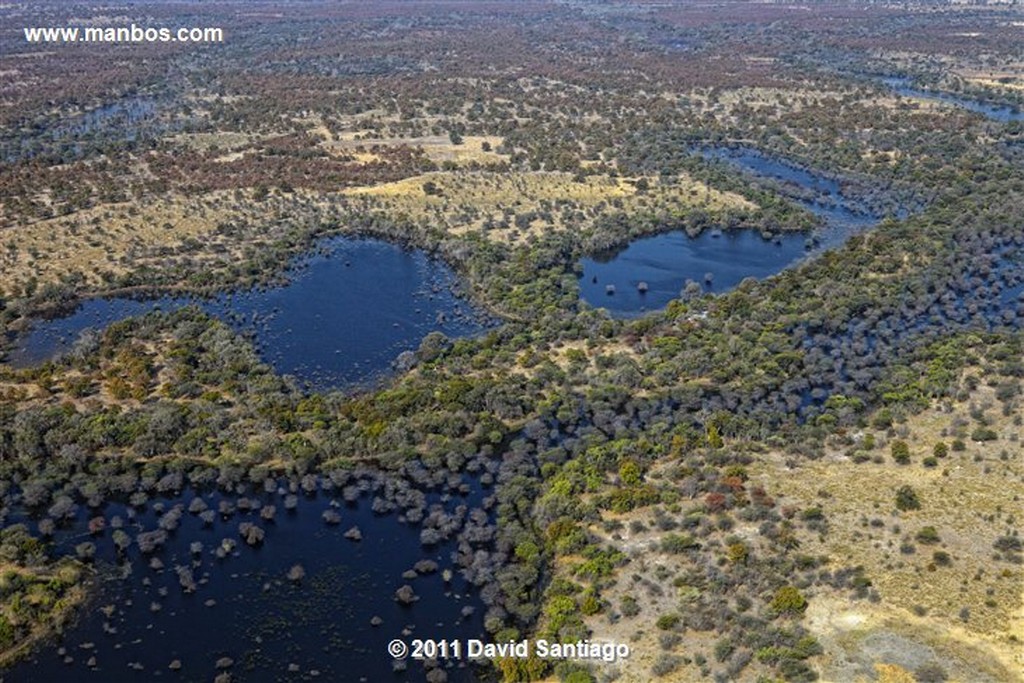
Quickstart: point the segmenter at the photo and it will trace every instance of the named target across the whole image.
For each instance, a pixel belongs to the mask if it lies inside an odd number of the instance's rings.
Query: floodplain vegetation
[[[274,283],[290,260],[329,234],[370,235],[429,250],[456,268],[474,300],[502,323],[474,339],[429,334],[385,387],[368,391],[309,392],[263,363],[250,342],[194,307],[127,320],[83,337],[63,356],[31,368],[0,367],[0,667],[88,607],[89,581],[99,571],[90,542],[62,554],[52,536],[84,514],[97,541],[108,535],[122,553],[152,554],[177,525],[114,538],[102,507],[112,499],[144,510],[154,495],[215,488],[231,496],[287,477],[298,491],[377,480],[382,511],[398,509],[424,526],[422,540],[459,539],[450,567],[478,586],[492,637],[610,638],[631,643],[636,655],[611,667],[506,659],[479,673],[509,681],[1020,680],[1022,667],[1021,430],[1024,370],[1024,126],[970,111],[947,99],[899,95],[882,78],[905,78],[922,92],[1013,108],[1024,104],[1018,8],[917,3],[806,5],[652,3],[438,2],[287,5],[280,13],[249,13],[235,5],[147,6],[147,21],[233,27],[224,45],[42,46],[22,42],[25,19],[59,26],[100,10],[47,2],[0,9],[0,314],[7,340],[38,316],[66,310],[83,296],[164,290],[207,292]],[[579,259],[655,232],[752,229],[766,236],[823,228],[801,203],[808,188],[748,175],[699,151],[747,148],[832,179],[881,221],[842,245],[770,278],[716,296],[689,285],[662,312],[620,320],[580,302]],[[468,520],[425,515],[418,492],[481,469],[495,486],[491,509]],[[432,662],[430,681],[449,676]],[[402,484],[378,484],[380,471]]]

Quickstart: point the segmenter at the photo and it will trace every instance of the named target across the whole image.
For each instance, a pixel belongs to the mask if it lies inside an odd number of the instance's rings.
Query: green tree
[[[910,453],[908,444],[905,441],[897,440],[891,443],[891,455],[894,461],[899,464],[904,465],[908,464],[910,461]]]
[[[635,486],[640,484],[642,480],[640,468],[634,460],[626,460],[619,466],[619,476],[624,485]]]
[[[733,564],[746,564],[749,554],[748,548],[744,543],[740,542],[729,545],[727,549],[727,559]]]
[[[495,665],[502,674],[505,683],[512,683],[534,681],[542,679],[547,672],[547,662],[537,657],[532,653],[526,659],[512,658],[500,658],[494,661]]]
[[[797,588],[793,586],[784,586],[777,591],[771,602],[772,609],[779,613],[796,614],[804,611],[807,606],[807,600]]]
[[[724,443],[717,425],[711,422],[707,429],[707,443],[710,448],[718,449],[723,447]]]
[[[903,485],[896,490],[896,506],[898,510],[904,511],[921,509],[921,505],[917,495],[913,488],[908,485]]]
[[[993,429],[985,427],[978,427],[971,433],[971,439],[977,442],[993,441],[998,439],[998,433]]]
[[[891,411],[887,408],[881,408],[875,415],[872,421],[872,426],[876,429],[882,430],[883,429],[887,429],[892,426],[893,420]]]
[[[15,643],[15,631],[13,626],[6,616],[0,613],[0,652],[9,648]]]
[[[679,615],[670,613],[661,615],[657,620],[656,623],[657,628],[661,630],[670,630],[676,627],[679,623],[681,619]]]

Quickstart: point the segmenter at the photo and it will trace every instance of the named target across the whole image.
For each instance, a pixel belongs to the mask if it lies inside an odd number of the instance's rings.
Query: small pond
[[[587,302],[607,309],[614,315],[624,316],[662,308],[678,296],[687,279],[696,282],[706,291],[720,292],[732,289],[747,277],[762,278],[776,273],[804,255],[806,237],[801,234],[784,234],[774,241],[764,240],[757,231],[741,230],[722,233],[707,231],[693,239],[681,230],[636,240],[624,249],[584,259],[581,292]],[[647,286],[646,291],[641,291],[641,282]],[[614,294],[609,294],[608,287],[614,287]]]
[[[286,274],[289,282],[282,286],[231,292],[207,299],[179,296],[164,296],[148,300],[118,297],[85,300],[71,315],[36,322],[28,332],[17,338],[8,360],[15,366],[33,365],[67,351],[86,328],[101,329],[114,322],[158,308],[167,311],[194,303],[233,326],[237,330],[251,335],[262,358],[282,374],[290,374],[318,389],[370,383],[387,372],[398,353],[415,349],[426,334],[436,330],[454,337],[474,334],[485,328],[485,319],[458,291],[458,279],[445,264],[421,251],[405,249],[377,239],[334,237],[320,241],[311,255],[301,258]]]
[[[747,148],[707,148],[699,150],[706,158],[722,161],[742,172],[775,181],[793,189],[794,201],[821,218],[826,226],[812,236],[801,233],[783,233],[768,241],[754,230],[706,231],[692,239],[683,230],[639,239],[624,248],[582,260],[581,296],[590,305],[607,309],[613,315],[626,318],[662,308],[671,300],[677,298],[688,280],[696,282],[706,291],[722,293],[734,288],[744,279],[769,277],[798,262],[809,254],[840,246],[851,236],[875,224],[879,220],[867,208],[842,195],[840,183],[836,179]]]

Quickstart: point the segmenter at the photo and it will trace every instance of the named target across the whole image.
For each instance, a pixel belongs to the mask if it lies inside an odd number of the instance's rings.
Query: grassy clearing
[[[1024,90],[1024,59],[1009,59],[998,65],[989,64],[985,65],[976,64],[970,65],[954,65],[952,70],[956,75],[973,84],[997,90]],[[1019,26],[1024,27],[1024,22]]]
[[[586,368],[592,367],[598,358],[604,356],[622,356],[639,363],[640,355],[635,348],[624,342],[612,342],[596,344],[591,344],[587,342],[576,341],[560,342],[555,343],[548,354],[553,363],[563,370],[567,370],[573,363],[581,363]]]
[[[170,272],[185,265],[190,272],[221,267],[240,261],[247,249],[270,243],[288,228],[288,219],[295,215],[299,204],[321,203],[321,196],[305,192],[296,192],[289,195],[276,194],[262,201],[254,201],[252,191],[237,190],[232,192],[217,192],[189,198],[178,195],[165,195],[144,205],[135,202],[103,205],[65,216],[17,226],[0,231],[0,296],[29,295],[47,285],[64,281],[71,276],[80,276],[79,291],[116,287],[119,277],[148,268]]]
[[[34,279],[38,285],[56,282],[74,273],[81,274],[88,285],[96,286],[112,275],[118,275],[154,262],[189,245],[191,240],[208,239],[220,223],[238,212],[229,207],[230,198],[223,193],[190,199],[176,197],[157,200],[144,206],[133,203],[100,206],[70,215],[14,227],[0,233],[0,287],[6,295],[24,291]]]
[[[417,116],[415,120],[428,134],[409,135],[393,131],[392,127],[403,122],[399,117],[379,109],[366,111],[356,115],[327,120],[315,113],[293,119],[297,123],[307,126],[310,133],[320,139],[320,146],[331,155],[353,157],[362,164],[381,160],[377,153],[383,148],[406,147],[422,149],[427,157],[440,166],[457,167],[499,164],[508,161],[508,156],[497,151],[502,145],[502,137],[490,135],[467,135],[455,142],[440,126],[448,121],[438,116],[425,115]]]
[[[504,173],[472,172],[437,172],[418,176],[391,183],[349,190],[345,194],[354,200],[364,200],[367,209],[390,215],[404,215],[414,220],[433,222],[456,234],[483,229],[491,239],[514,243],[551,229],[562,230],[585,226],[601,215],[615,211],[681,213],[697,207],[713,212],[731,208],[753,208],[753,204],[736,194],[717,191],[686,176],[680,176],[667,185],[651,179],[613,177],[598,175],[577,179],[567,172],[522,172]]]
[[[951,681],[1020,681],[1024,670],[1024,603],[1022,566],[1011,551],[1000,551],[997,542],[1019,532],[1024,496],[1024,457],[1019,399],[998,399],[997,386],[980,384],[956,401],[944,402],[889,428],[867,428],[852,437],[858,446],[831,441],[820,460],[796,460],[781,452],[763,451],[749,468],[750,484],[774,493],[783,516],[820,507],[827,525],[800,530],[799,554],[828,558],[822,572],[863,566],[878,600],[857,600],[822,583],[805,587],[810,606],[802,622],[825,650],[812,661],[824,681],[914,681],[939,667]],[[615,664],[619,681],[649,681],[665,646],[659,642],[665,631],[658,628],[658,618],[686,601],[690,588],[678,584],[688,561],[664,549],[663,513],[655,505],[619,515],[605,512],[586,531],[630,558],[600,592],[609,610],[585,619],[593,639],[629,643],[634,650],[629,660]],[[687,660],[715,648],[715,634],[688,630],[670,651],[683,659],[679,668],[662,680],[699,680],[701,671]],[[758,555],[766,551],[758,524],[739,520],[729,531]],[[916,493],[921,509],[897,510],[895,491],[906,484]],[[897,465],[892,456],[894,442],[907,443],[910,463]],[[661,480],[670,470],[656,465],[647,479]],[[569,577],[573,558],[563,558],[558,570]],[[757,667],[746,669],[738,680],[757,680]],[[946,454],[936,456],[936,443],[946,444]]]
[[[373,131],[352,131],[343,133],[333,138],[324,126],[316,129],[325,138],[324,147],[332,153],[354,156],[358,160],[365,163],[377,160],[378,156],[374,152],[374,148],[404,146],[422,149],[428,158],[439,165],[452,164],[460,167],[475,164],[487,165],[501,163],[508,158],[495,151],[502,145],[502,138],[495,136],[465,136],[460,144],[453,144],[448,135],[439,135],[399,138],[387,138],[375,137]]]
[[[850,93],[837,90],[821,90],[810,88],[743,87],[724,89],[711,95],[700,91],[694,91],[686,94],[686,99],[702,111],[714,115],[720,120],[726,121],[733,120],[743,115],[745,110],[754,110],[762,112],[784,112],[788,115],[826,106],[832,106],[847,99]],[[870,100],[870,105],[891,110],[896,109],[900,104],[900,100],[893,96],[877,96]],[[922,100],[918,103],[923,107],[935,106],[933,102]]]
[[[1024,576],[1021,566],[996,553],[995,541],[1019,526],[1024,492],[1024,466],[1018,414],[1003,415],[990,387],[979,387],[966,402],[934,407],[898,426],[893,433],[873,432],[878,445],[868,453],[880,461],[856,462],[834,449],[824,459],[790,468],[781,454],[763,460],[751,474],[788,494],[783,503],[798,506],[819,505],[825,510],[831,530],[826,536],[810,540],[801,551],[826,555],[845,565],[863,565],[882,601],[853,604],[828,594],[813,598],[809,621],[827,644],[826,679],[846,679],[876,662],[913,671],[931,651],[955,680],[1021,680],[1024,652],[1019,645],[1024,638]],[[895,491],[904,484],[913,487],[922,508],[901,512],[895,509]],[[957,437],[964,441],[965,450],[952,450],[929,468],[923,464],[940,441],[950,446]],[[977,421],[969,413],[981,414],[999,438],[983,442],[970,439]],[[908,443],[911,463],[898,466],[889,455],[894,440]],[[930,539],[927,528],[935,529],[938,541]]]

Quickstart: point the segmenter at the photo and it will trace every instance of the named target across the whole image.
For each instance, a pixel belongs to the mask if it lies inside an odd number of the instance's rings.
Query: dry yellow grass
[[[818,90],[811,88],[795,88],[744,87],[725,89],[719,92],[713,101],[707,94],[700,92],[689,92],[684,95],[691,104],[702,111],[712,114],[720,120],[733,120],[742,115],[737,110],[752,109],[767,112],[775,111],[781,116],[791,113],[797,113],[812,107],[833,106],[845,98],[848,94],[838,90]],[[870,105],[892,110],[900,106],[901,100],[894,96],[875,96],[870,101]],[[941,106],[933,101],[915,98],[913,105],[921,109],[935,109]],[[796,137],[796,131],[789,131],[790,135]],[[905,104],[909,98],[903,98]]]
[[[1024,575],[1019,564],[993,560],[993,542],[1019,523],[1024,497],[1024,461],[1019,436],[1021,428],[1000,413],[990,387],[982,387],[971,397],[976,405],[992,404],[987,413],[1001,439],[988,442],[967,442],[967,449],[939,460],[939,466],[927,469],[921,463],[939,440],[950,444],[954,419],[967,417],[968,404],[960,402],[952,413],[936,407],[910,419],[906,426],[912,461],[910,465],[895,465],[886,446],[875,449],[885,462],[857,464],[838,451],[830,451],[824,459],[789,469],[780,453],[764,459],[752,470],[753,478],[786,495],[782,503],[802,507],[820,504],[827,514],[831,530],[825,538],[806,542],[801,552],[829,555],[836,567],[863,565],[882,601],[851,603],[843,596],[824,593],[812,598],[808,619],[827,650],[826,680],[841,679],[850,673],[849,663],[867,658],[871,639],[887,639],[911,661],[915,650],[934,652],[955,681],[1021,680],[1024,669]],[[921,499],[922,509],[898,513],[894,506],[896,488],[909,484]],[[922,527],[936,528],[941,541],[933,546],[914,539]],[[934,561],[933,552],[945,552],[953,559],[950,567]],[[903,542],[915,546],[913,554],[900,552]],[[961,609],[969,609],[969,619],[961,619]],[[883,664],[901,664],[891,659]]]
[[[84,291],[110,288],[110,278],[143,268],[166,269],[187,264],[191,270],[204,267],[219,268],[240,258],[247,246],[263,244],[273,240],[299,206],[324,206],[323,196],[307,191],[298,191],[285,195],[273,195],[262,201],[253,201],[252,192],[247,190],[215,192],[188,198],[178,195],[165,195],[143,204],[139,202],[101,205],[66,216],[17,225],[0,231],[0,295],[24,294],[29,283],[34,282],[37,289],[75,274],[82,275]]]
[[[718,98],[718,102],[727,106],[745,105],[753,108],[784,106],[787,111],[800,111],[808,104],[819,104],[822,100],[841,99],[844,95],[839,91],[832,91],[809,89],[792,89],[772,87],[744,87],[723,90]]]
[[[875,432],[882,462],[854,463],[838,446],[829,448],[826,457],[791,468],[783,453],[767,453],[750,466],[751,484],[761,484],[776,496],[779,506],[801,509],[820,505],[827,516],[829,531],[824,537],[801,531],[801,554],[830,557],[829,571],[863,565],[881,601],[852,600],[850,594],[819,585],[806,590],[811,602],[803,623],[821,643],[825,654],[812,660],[824,681],[915,681],[913,672],[923,665],[939,663],[951,680],[969,683],[1024,681],[1024,576],[1020,565],[993,558],[995,540],[1018,526],[1024,498],[1024,460],[1016,414],[1004,415],[991,387],[981,386],[967,400],[951,407],[937,405],[896,428],[910,446],[912,463],[901,467],[891,460],[885,432]],[[602,590],[603,597],[616,607],[627,594],[637,600],[638,615],[613,621],[601,613],[585,620],[595,639],[629,643],[634,654],[616,666],[622,682],[651,681],[651,667],[659,655],[657,616],[673,609],[682,597],[661,580],[663,593],[644,588],[657,576],[677,576],[681,559],[662,551],[651,507],[623,515],[602,514],[603,520],[622,523],[613,535],[600,524],[589,525],[589,531],[631,558],[612,586]],[[971,406],[983,409],[1000,439],[981,443],[966,439],[966,450],[939,459],[937,468],[922,466],[936,442],[952,443],[955,433],[972,432]],[[922,502],[921,510],[899,512],[895,508],[895,490],[905,483],[913,487]],[[687,632],[683,639],[685,652],[706,651],[714,644],[713,634]],[[755,524],[740,522],[730,531],[756,545],[760,536]],[[935,545],[919,542],[914,536],[929,525],[937,530],[941,540]],[[697,680],[698,670],[684,666],[663,680]],[[935,561],[935,551],[949,553],[951,566]],[[908,541],[916,547],[913,555],[901,552],[900,545]],[[754,680],[758,673],[748,668],[740,680]],[[960,610],[970,610],[965,622]],[[631,525],[642,520],[646,528]]]
[[[1024,77],[1018,76],[1014,77],[1013,80],[1003,80],[1007,77],[999,77],[993,78],[976,76],[978,77],[968,77],[967,80],[975,84],[990,88],[997,89],[1024,90]]]
[[[226,191],[194,197],[165,196],[144,204],[133,202],[95,207],[70,215],[14,226],[0,233],[0,295],[24,294],[31,281],[42,287],[76,273],[83,275],[86,288],[99,288],[105,280],[147,266],[157,267],[183,257],[200,261],[236,251],[245,240],[220,235],[217,228],[226,221],[250,227],[264,219],[268,207],[251,201],[250,193],[242,190],[238,198]],[[382,185],[351,189],[343,193],[355,207],[392,216],[402,215],[443,225],[455,235],[482,228],[488,220],[499,226],[487,232],[491,238],[513,242],[546,230],[579,227],[610,211],[676,213],[696,206],[713,212],[729,207],[753,208],[752,204],[738,195],[717,191],[683,176],[667,186],[649,179],[650,190],[638,192],[636,179],[593,176],[578,181],[569,173],[499,173],[476,171],[434,172]],[[470,137],[463,146],[438,142],[434,155],[454,154],[466,162],[471,156],[493,154],[481,151],[481,141]],[[528,226],[515,226],[515,215],[533,214]],[[437,186],[437,194],[428,194],[424,187],[428,182]],[[194,144],[219,144],[209,137]],[[318,198],[308,193],[296,193],[316,202]],[[259,239],[256,233],[245,238]]]
[[[572,356],[580,357],[575,352],[582,352],[587,367],[593,366],[596,359],[602,356],[624,356],[639,363],[640,355],[635,348],[624,342],[606,342],[602,339],[602,343],[594,344],[581,341],[557,342],[547,354],[553,363],[563,370],[567,369],[573,361]]]
[[[878,683],[916,683],[916,679],[911,673],[896,665],[880,664],[876,664],[875,669],[878,674]]]
[[[102,282],[102,273],[121,274],[145,265],[156,263],[168,252],[178,249],[189,239],[203,239],[206,245],[220,222],[239,213],[230,207],[232,201],[226,192],[189,199],[175,198],[155,200],[145,205],[133,203],[99,206],[70,215],[12,227],[0,233],[0,290],[7,295],[21,291],[32,277],[41,285],[57,281],[73,273],[82,273],[88,286],[96,286]]]
[[[307,126],[310,133],[319,138],[321,147],[330,154],[352,157],[362,163],[377,161],[380,157],[374,152],[375,148],[409,147],[422,149],[426,156],[440,166],[447,163],[463,166],[471,164],[487,165],[507,161],[507,157],[495,151],[502,145],[502,138],[497,136],[482,136],[466,135],[460,144],[453,144],[447,133],[440,133],[435,127],[431,135],[408,135],[396,133],[392,127],[401,121],[397,115],[378,109],[329,120],[313,113],[291,119],[297,123]],[[416,123],[426,129],[438,123],[448,124],[448,120],[440,116],[422,115],[415,118]],[[472,105],[468,103],[464,106],[467,111]],[[455,120],[463,118],[456,115]]]
[[[978,65],[972,66],[957,66],[952,69],[956,75],[972,83],[993,89],[1024,90],[1024,59],[1014,59],[1005,62],[998,66],[988,65],[984,67]],[[1024,27],[1024,22],[1019,22],[1020,26]]]
[[[591,176],[577,180],[572,174],[561,172],[438,172],[413,177],[391,183],[349,190],[344,193],[353,200],[366,199],[366,208],[389,215],[404,215],[416,220],[427,220],[443,226],[455,234],[484,229],[488,221],[497,226],[485,231],[491,239],[514,242],[550,229],[558,230],[581,226],[601,213],[616,211],[674,213],[697,207],[714,212],[731,207],[754,208],[753,204],[737,194],[717,191],[684,175],[667,186],[648,178],[650,189],[643,193],[637,189],[638,178]],[[516,226],[515,215],[542,214],[532,216],[528,226]]]
[[[938,662],[947,674],[951,683],[1002,683],[1020,680],[1020,668],[1004,653],[994,655],[991,644],[961,627],[938,624],[927,617],[922,618],[902,610],[861,603],[853,603],[839,596],[818,595],[811,601],[803,623],[820,642],[825,652],[818,662],[823,681],[853,681],[867,683],[875,680],[871,674],[872,669],[879,675],[878,681],[899,679],[886,679],[885,675],[898,676],[901,672],[909,673],[911,662]],[[901,658],[906,666],[883,660]]]
[[[372,131],[352,131],[344,133],[332,139],[327,129],[322,127],[315,130],[325,137],[324,148],[333,153],[350,155],[363,162],[376,160],[377,156],[371,150],[375,147],[395,147],[404,146],[422,149],[427,157],[439,165],[450,162],[460,167],[473,163],[486,165],[508,161],[506,157],[494,151],[502,144],[502,138],[495,136],[465,136],[462,143],[457,145],[453,144],[447,135],[438,135],[402,138],[397,137],[387,138],[374,137]]]

